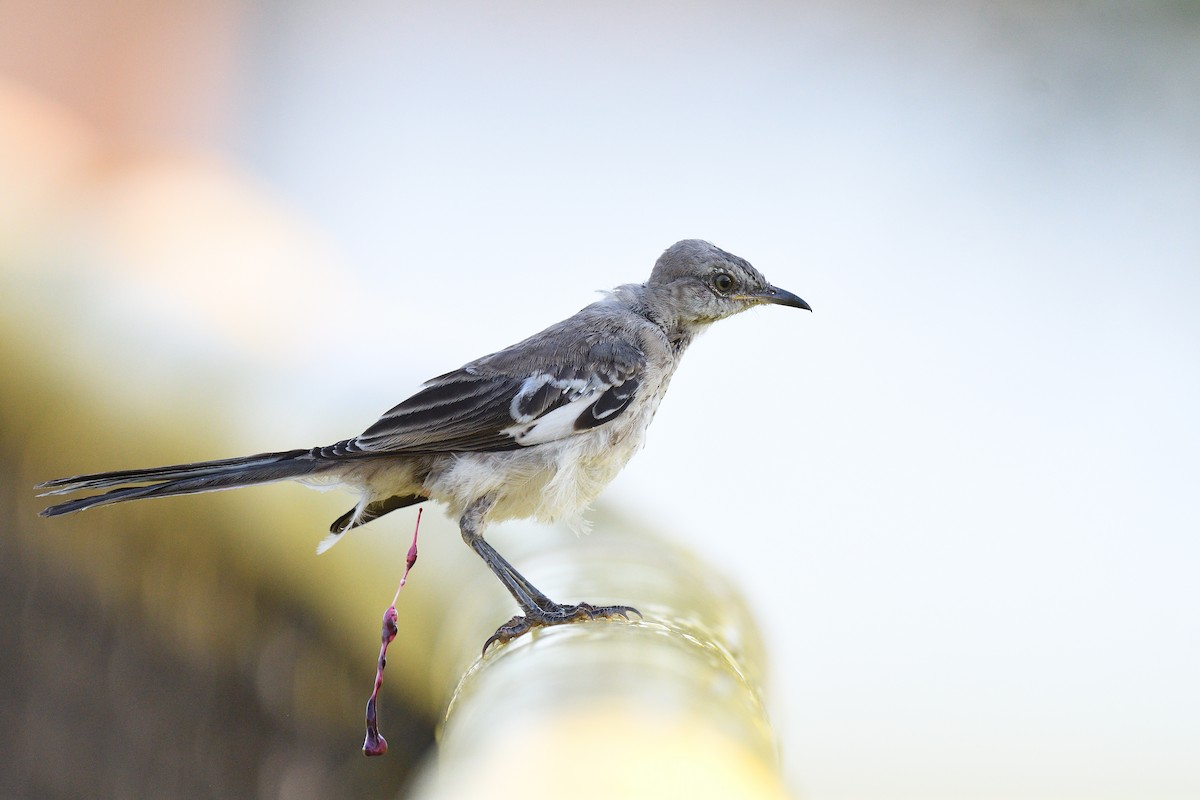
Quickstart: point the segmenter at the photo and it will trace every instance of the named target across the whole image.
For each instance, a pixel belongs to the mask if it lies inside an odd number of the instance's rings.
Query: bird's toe
[[[494,644],[508,642],[538,627],[545,627],[602,618],[621,617],[628,620],[632,613],[641,618],[641,613],[634,607],[621,605],[597,606],[584,602],[571,605],[555,604],[546,608],[539,608],[532,610],[524,616],[515,616],[499,628],[485,643],[483,647],[484,654]]]

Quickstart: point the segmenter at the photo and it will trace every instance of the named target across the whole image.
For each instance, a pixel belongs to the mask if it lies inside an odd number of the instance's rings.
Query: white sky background
[[[1200,618],[1197,490],[1200,392],[1200,17],[1184,2],[1137,14],[1112,4],[766,3],[412,4],[266,3],[245,20],[237,98],[217,146],[310,220],[345,265],[330,303],[281,287],[269,298],[287,352],[246,407],[247,451],[331,441],[354,433],[426,378],[530,334],[594,299],[591,290],[645,279],[656,255],[678,238],[702,237],[745,257],[816,310],[762,309],[717,325],[691,349],[641,453],[602,499],[687,542],[733,577],[754,605],[773,654],[771,702],[791,783],[811,798],[957,797],[1179,797],[1200,795]]]

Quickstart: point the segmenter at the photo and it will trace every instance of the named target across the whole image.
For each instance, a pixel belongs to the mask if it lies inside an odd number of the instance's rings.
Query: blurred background
[[[424,380],[559,320],[614,284],[644,280],[656,256],[677,238],[702,237],[745,257],[816,311],[759,310],[720,324],[691,348],[644,450],[600,499],[594,540],[623,518],[687,545],[744,593],[765,638],[770,676],[766,696],[791,791],[807,798],[1174,798],[1200,795],[1200,616],[1197,478],[1200,473],[1200,6],[1192,2],[388,3],[2,0],[0,32],[0,342],[3,360],[3,681],[0,792],[8,796],[397,796],[429,744],[438,709],[421,653],[447,612],[419,588],[491,581],[440,514],[431,512],[382,714],[392,752],[368,763],[356,749],[382,612],[392,595],[415,513],[397,512],[315,559],[322,532],[353,500],[289,486],[107,509],[50,523],[28,487],[48,477],[328,443],[357,433]],[[493,536],[501,551],[524,539],[529,527],[513,523]]]

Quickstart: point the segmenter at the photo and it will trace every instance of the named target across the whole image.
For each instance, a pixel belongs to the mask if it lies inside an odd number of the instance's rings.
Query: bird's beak
[[[764,303],[776,304],[804,309],[812,311],[808,303],[793,293],[773,286],[768,286],[765,290],[746,295],[746,299],[752,299]]]

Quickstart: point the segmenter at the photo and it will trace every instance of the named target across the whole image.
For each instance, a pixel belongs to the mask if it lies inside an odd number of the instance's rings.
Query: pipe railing
[[[633,603],[641,609],[644,619],[595,621],[541,630],[479,655],[489,622],[467,617],[444,637],[433,668],[457,677],[449,688],[436,756],[411,796],[424,800],[459,798],[785,798],[774,739],[762,701],[764,647],[743,602],[718,571],[662,539],[606,520],[591,537],[559,539],[559,543],[528,546],[513,558],[539,587],[562,602]]]

